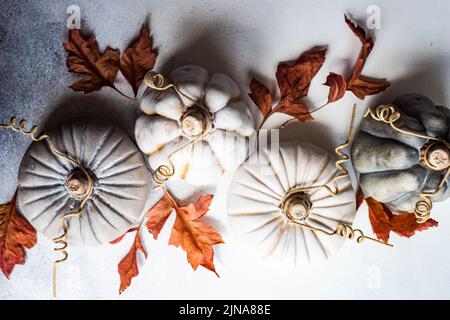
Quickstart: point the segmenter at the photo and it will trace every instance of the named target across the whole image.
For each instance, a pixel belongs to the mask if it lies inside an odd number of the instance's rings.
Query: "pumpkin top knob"
[[[281,205],[282,210],[289,220],[298,220],[303,221],[307,219],[310,213],[312,207],[312,203],[310,199],[309,195],[303,192],[295,192],[291,193],[288,193],[286,197],[282,200]]]
[[[206,111],[199,107],[195,106],[188,109],[183,115],[181,119],[181,127],[184,134],[191,138],[195,138],[201,135],[206,133],[210,130],[212,123],[211,118]]]
[[[425,153],[425,160],[426,165],[430,167],[432,170],[441,171],[449,167],[450,165],[450,152],[448,148],[444,144],[440,143],[433,143],[426,148]]]
[[[68,177],[66,181],[66,187],[68,191],[69,194],[73,197],[79,199],[83,198],[88,192],[89,181],[89,177],[86,177],[84,173],[79,170],[74,170]]]

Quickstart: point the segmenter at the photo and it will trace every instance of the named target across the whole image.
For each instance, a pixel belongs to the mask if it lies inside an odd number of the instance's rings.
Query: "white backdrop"
[[[2,120],[19,110],[21,116],[31,115],[37,124],[60,105],[76,99],[95,108],[99,101],[110,99],[124,126],[130,130],[136,115],[136,103],[126,102],[108,88],[88,96],[70,91],[67,86],[74,79],[65,70],[62,42],[65,38],[66,7],[74,3],[81,8],[82,28],[94,31],[101,45],[110,45],[123,50],[139,29],[141,23],[149,17],[155,44],[159,49],[158,68],[164,70],[174,63],[188,62],[200,64],[214,71],[227,72],[238,82],[244,92],[248,92],[248,83],[255,74],[274,90],[276,65],[281,61],[296,59],[300,53],[316,45],[328,45],[327,61],[311,85],[310,105],[320,105],[326,98],[327,88],[321,85],[330,71],[347,73],[358,53],[360,44],[344,23],[344,12],[363,23],[367,17],[366,10],[369,5],[377,5],[381,11],[381,28],[375,31],[375,46],[363,74],[392,80],[392,88],[375,98],[389,103],[398,93],[417,92],[427,95],[438,104],[450,105],[450,61],[449,22],[450,1],[303,1],[181,0],[91,1],[32,1],[17,8],[13,1],[2,4],[2,19],[10,19],[2,22],[6,37],[24,42],[22,46],[10,43],[2,51],[2,77],[10,74],[2,88]],[[223,234],[226,244],[217,246],[215,261],[220,278],[202,268],[195,272],[188,266],[184,251],[167,245],[173,217],[169,220],[158,241],[144,236],[149,258],[140,265],[140,274],[124,294],[118,296],[119,280],[117,265],[132,243],[132,236],[128,236],[119,244],[82,249],[70,249],[70,259],[59,271],[59,298],[70,299],[305,299],[352,298],[357,299],[450,298],[450,201],[436,205],[432,212],[440,226],[407,239],[392,235],[393,249],[366,243],[362,246],[349,241],[340,253],[323,265],[293,271],[269,266],[246,251],[240,243],[234,241],[226,219],[226,194],[231,175],[227,175],[221,183],[209,215],[213,224]],[[40,235],[38,245],[28,252],[26,265],[16,267],[9,281],[0,275],[0,299],[51,299],[51,267],[54,257],[53,244]],[[345,138],[353,102],[359,102],[359,119],[367,105],[376,102],[367,98],[363,105],[349,92],[344,99],[318,112],[314,122],[292,125],[281,132],[282,139],[313,142],[330,151]],[[19,158],[6,151],[0,158],[1,174],[5,182],[1,189],[1,202],[8,201],[13,192]],[[2,133],[2,150],[24,152],[27,142]],[[371,234],[366,205],[362,205],[356,217],[355,225]],[[285,120],[285,116],[278,116],[266,124],[275,127]],[[32,78],[37,79],[31,89],[21,90],[21,84],[28,87]],[[32,58],[34,54],[55,59]],[[31,79],[23,74],[29,71]]]

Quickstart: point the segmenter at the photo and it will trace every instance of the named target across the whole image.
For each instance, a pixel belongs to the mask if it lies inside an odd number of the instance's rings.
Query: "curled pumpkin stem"
[[[370,116],[373,120],[386,123],[393,129],[403,134],[429,140],[437,141],[448,148],[449,146],[448,142],[439,137],[431,136],[417,132],[403,129],[398,127],[395,123],[400,119],[401,115],[396,109],[395,105],[390,104],[386,104],[373,108],[369,107],[364,116],[365,118]],[[420,194],[420,198],[416,203],[414,209],[414,214],[415,214],[417,223],[422,224],[426,222],[430,218],[431,210],[433,206],[432,199],[435,196],[441,191],[450,175],[450,168],[447,168],[435,190],[431,192],[423,192]]]

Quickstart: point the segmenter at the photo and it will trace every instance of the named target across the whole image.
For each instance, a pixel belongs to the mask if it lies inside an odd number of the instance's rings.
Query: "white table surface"
[[[363,23],[367,17],[366,10],[369,5],[378,5],[381,11],[381,29],[375,30],[376,44],[363,73],[375,77],[385,77],[393,82],[389,91],[376,97],[376,101],[390,102],[392,98],[401,93],[416,92],[428,95],[438,104],[449,105],[450,65],[449,19],[450,1],[436,1],[303,1],[181,0],[93,1],[68,1],[3,1],[0,5],[0,69],[2,81],[0,87],[1,119],[6,120],[15,113],[36,123],[55,122],[65,113],[84,113],[109,117],[131,131],[137,112],[137,104],[125,100],[108,88],[89,95],[73,92],[66,87],[76,78],[67,72],[62,44],[66,36],[66,7],[74,3],[81,8],[82,28],[93,31],[102,46],[110,45],[123,50],[138,31],[142,22],[149,18],[155,45],[159,48],[158,69],[167,70],[171,65],[187,62],[200,64],[211,70],[229,73],[246,93],[251,76],[257,75],[273,89],[276,85],[274,75],[278,62],[297,58],[299,54],[315,45],[328,45],[327,61],[311,85],[310,105],[320,105],[328,90],[322,85],[328,72],[348,72],[361,46],[344,23],[344,12]],[[150,256],[140,264],[140,274],[124,294],[118,295],[119,279],[116,266],[131,245],[132,235],[117,245],[106,245],[84,249],[70,248],[70,260],[60,269],[59,298],[66,299],[352,299],[450,298],[450,201],[434,205],[433,215],[439,222],[439,227],[418,234],[409,240],[392,234],[393,249],[366,243],[360,246],[349,241],[340,253],[322,265],[293,271],[270,266],[250,254],[232,237],[226,217],[226,195],[231,173],[221,182],[209,216],[213,225],[223,233],[226,244],[215,247],[215,262],[220,278],[200,267],[195,273],[188,264],[184,252],[167,244],[173,216],[156,242],[148,234],[144,238]],[[40,235],[37,244],[28,254],[26,265],[16,267],[9,281],[0,273],[0,299],[51,299],[51,265],[55,256],[52,242]],[[366,105],[376,102],[370,97],[363,104],[350,93],[345,98],[317,113],[315,122],[291,125],[280,134],[286,140],[299,139],[315,143],[330,151],[345,138],[352,102],[359,102],[359,119]],[[0,158],[0,201],[7,202],[14,192],[19,161],[29,142],[12,134],[0,132],[2,151]],[[354,225],[370,233],[367,209],[364,204],[358,212]],[[287,118],[280,116],[269,122],[268,126],[276,127]]]

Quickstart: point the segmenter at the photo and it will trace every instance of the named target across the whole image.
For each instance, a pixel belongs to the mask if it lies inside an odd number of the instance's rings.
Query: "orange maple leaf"
[[[369,209],[369,219],[373,230],[377,238],[387,243],[390,236],[390,232],[393,232],[401,236],[409,238],[414,235],[416,231],[422,231],[432,227],[438,226],[438,222],[432,219],[428,219],[426,222],[421,224],[417,223],[414,213],[405,213],[393,214],[386,206],[372,198],[366,198],[365,200]]]
[[[138,261],[137,262],[138,256],[138,252],[141,251],[147,259],[147,252],[145,248],[142,243],[139,230],[136,230],[135,238],[132,246],[130,250],[126,256],[122,259],[118,265],[118,270],[120,277],[120,285],[119,294],[123,293],[130,285],[133,278],[139,274]]]
[[[26,253],[25,248],[30,249],[36,244],[37,240],[36,231],[22,215],[17,211],[16,204],[16,193],[10,203],[6,204],[0,205],[0,269],[8,279],[16,265],[25,263]]]
[[[195,271],[200,265],[217,274],[213,261],[214,253],[212,246],[224,242],[218,232],[210,226],[197,220],[207,213],[213,197],[212,195],[203,196],[194,204],[189,204],[186,206],[179,206],[173,197],[166,191],[163,197],[147,214],[148,220],[147,227],[152,234],[156,238],[173,210],[176,212],[176,217],[168,244],[180,247],[187,253],[187,259]]]
[[[177,216],[172,231],[169,242],[170,245],[179,246],[187,253],[187,259],[195,271],[200,265],[217,274],[213,261],[214,256],[213,245],[223,243],[223,241],[219,233],[211,227],[204,223],[197,220],[207,213],[213,197],[212,195],[203,196],[194,204],[189,204],[186,206],[180,206],[166,190],[161,200],[152,208],[146,214],[147,218],[146,227],[152,234],[156,240],[171,213],[175,211]],[[120,277],[120,287],[119,292],[121,293],[129,287],[133,278],[139,274],[137,259],[140,250],[147,259],[147,253],[142,243],[139,228],[132,228],[128,232],[112,242],[110,243],[115,244],[121,241],[127,233],[132,232],[136,232],[135,239],[131,248],[127,254],[120,262],[118,266],[118,270]]]

